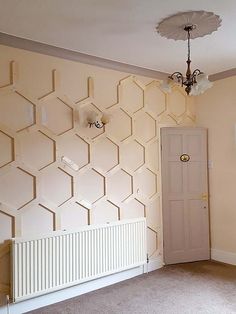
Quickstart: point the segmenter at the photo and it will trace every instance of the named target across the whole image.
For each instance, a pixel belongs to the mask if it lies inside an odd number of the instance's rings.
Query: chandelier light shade
[[[208,80],[208,76],[199,69],[195,69],[192,73],[191,68],[191,59],[190,40],[198,37],[202,37],[215,31],[216,31],[221,24],[221,20],[219,16],[211,12],[199,11],[191,11],[189,12],[179,13],[163,20],[157,27],[157,31],[160,35],[169,39],[180,40],[187,40],[188,53],[187,56],[187,68],[185,76],[180,72],[177,71],[171,74],[166,81],[163,82],[161,86],[164,92],[170,93],[175,82],[183,87],[185,87],[186,94],[195,96],[204,93],[208,88],[212,87],[213,83]]]

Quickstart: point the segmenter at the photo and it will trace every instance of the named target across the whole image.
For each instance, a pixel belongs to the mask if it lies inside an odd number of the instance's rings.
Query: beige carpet
[[[183,264],[168,266],[156,271],[102,289],[34,311],[28,313],[33,314],[96,314],[144,314],[148,313],[167,314],[193,314],[197,313],[206,314],[229,314],[236,313],[236,267],[212,262],[197,262],[195,263]]]

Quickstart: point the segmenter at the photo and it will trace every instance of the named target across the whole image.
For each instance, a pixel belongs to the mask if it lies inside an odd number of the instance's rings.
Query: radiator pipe
[[[10,308],[9,307],[10,303],[10,299],[9,295],[6,295],[6,300],[7,310],[7,314],[10,314]]]
[[[149,256],[147,252],[147,269],[146,273],[148,274],[148,268],[149,260]]]

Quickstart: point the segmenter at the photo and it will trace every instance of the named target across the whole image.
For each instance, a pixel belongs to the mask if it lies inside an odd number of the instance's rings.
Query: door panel
[[[169,164],[169,181],[168,179],[169,185],[169,194],[170,192],[173,196],[175,194],[179,195],[179,193],[183,193],[184,192],[183,187],[183,175],[182,166],[179,162],[173,161],[172,160]]]
[[[171,157],[175,157],[180,154],[182,150],[183,144],[182,139],[183,141],[182,135],[174,134],[172,134],[171,136],[170,134],[168,146],[169,150],[169,156]]]
[[[199,158],[201,155],[202,154],[201,149],[201,143],[202,139],[201,136],[197,135],[190,134],[192,135],[186,135],[186,146],[188,153],[192,158],[192,159]]]
[[[187,193],[196,193],[200,194],[201,193],[202,185],[201,186],[202,177],[201,172],[198,170],[202,167],[201,166],[200,162],[194,161],[192,161],[192,162],[186,165],[187,169],[186,185]]]
[[[163,214],[164,252],[164,260],[166,264],[204,260],[209,259],[209,225],[207,191],[207,134],[205,129],[199,128],[161,128],[162,150],[162,192]],[[181,154],[189,154],[190,160],[186,162],[180,160]]]
[[[188,204],[189,212],[189,244],[190,248],[197,249],[201,249],[202,246],[204,246],[204,241],[203,230],[205,216],[204,215],[204,211],[201,204],[202,201],[198,200],[190,200]]]
[[[171,227],[169,231],[170,233],[171,250],[174,251],[183,251],[185,247],[185,241],[184,243],[185,238],[184,233],[184,205],[183,201],[179,200],[180,201],[171,201],[170,204],[170,215],[169,217],[170,221],[170,225]]]

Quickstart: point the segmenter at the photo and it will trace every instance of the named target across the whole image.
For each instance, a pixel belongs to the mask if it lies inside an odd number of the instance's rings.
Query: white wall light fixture
[[[102,113],[98,113],[94,111],[89,111],[87,115],[87,124],[90,128],[94,126],[99,129],[104,127],[109,121],[110,123],[110,116],[108,114]]]
[[[187,40],[188,47],[187,64],[187,70],[185,76],[180,72],[177,71],[171,74],[166,81],[163,82],[161,86],[164,91],[170,93],[175,82],[183,87],[185,87],[186,94],[195,96],[204,93],[208,88],[212,87],[213,83],[208,80],[208,76],[200,70],[196,68],[192,73],[190,65],[191,64],[190,53],[190,39],[192,39],[205,36],[205,35],[210,34],[218,29],[221,24],[221,20],[219,16],[211,12],[201,11],[190,11],[176,14],[165,19],[158,24],[157,28],[157,32],[162,36],[169,39],[180,40]]]

